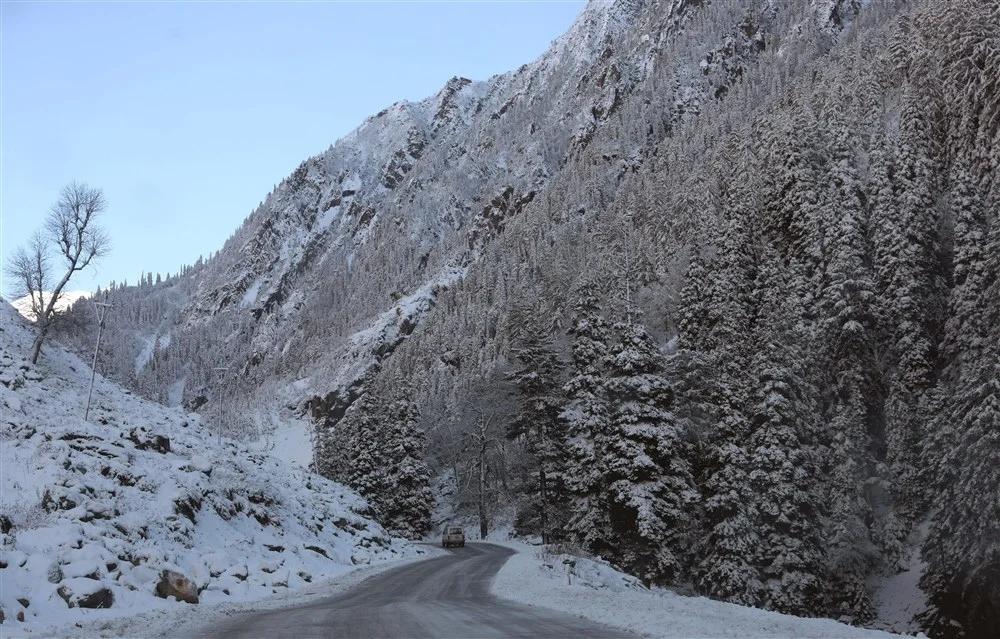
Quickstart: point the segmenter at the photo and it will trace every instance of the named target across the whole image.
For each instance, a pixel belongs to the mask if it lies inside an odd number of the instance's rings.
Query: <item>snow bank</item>
[[[814,638],[888,637],[895,636],[883,632],[853,627],[826,619],[801,618],[697,597],[687,597],[662,589],[647,589],[634,577],[617,571],[604,563],[579,557],[549,553],[537,547],[515,542],[500,542],[518,551],[498,573],[491,589],[496,596],[524,604],[557,610],[657,638],[732,637],[781,637]]]
[[[82,420],[90,374],[89,367],[77,357],[50,345],[36,367],[21,357],[30,349],[32,334],[9,305],[0,308],[0,581],[0,609],[4,613],[3,636],[38,635],[40,624],[65,623],[71,628],[84,619],[102,621],[152,610],[194,612],[192,605],[156,596],[164,570],[182,573],[195,587],[201,606],[218,602],[250,601],[287,591],[312,587],[318,580],[339,576],[360,564],[373,564],[416,554],[412,546],[391,538],[379,525],[366,517],[368,506],[355,492],[229,439],[220,444],[199,417],[143,400],[98,376],[89,421]]]

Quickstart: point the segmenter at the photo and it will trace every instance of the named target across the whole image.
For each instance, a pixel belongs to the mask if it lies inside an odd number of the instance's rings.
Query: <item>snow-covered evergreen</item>
[[[612,550],[610,558],[652,582],[673,584],[683,575],[695,533],[693,507],[698,497],[689,464],[690,453],[682,423],[669,411],[675,394],[663,375],[662,357],[649,333],[639,323],[627,322],[616,327],[617,337],[606,359],[609,424],[601,464],[604,476]]]
[[[610,418],[603,378],[603,360],[606,355],[610,336],[608,327],[591,287],[587,286],[579,295],[570,332],[573,339],[571,371],[573,375],[564,387],[567,397],[566,407],[559,416],[565,423],[568,453],[566,471],[570,518],[567,525],[571,538],[585,548],[599,553],[613,549],[607,505],[607,489],[605,481],[604,453],[610,426]]]
[[[568,521],[568,498],[566,482],[567,444],[564,421],[559,418],[562,407],[562,395],[559,381],[561,364],[556,358],[551,337],[543,332],[543,328],[536,324],[527,326],[520,339],[515,358],[520,366],[508,375],[520,398],[521,408],[507,428],[507,438],[523,441],[529,460],[527,471],[536,481],[525,479],[523,491],[527,500],[520,508],[515,528],[521,535],[538,536],[544,544],[564,538]]]
[[[320,472],[346,484],[368,499],[374,510],[373,515],[392,533],[403,537],[419,539],[429,531],[434,498],[430,486],[430,474],[424,459],[427,438],[420,425],[420,411],[410,398],[412,392],[403,381],[397,379],[391,390],[392,396],[379,396],[373,391],[366,392],[353,404],[345,417],[335,428],[335,432],[326,434],[320,458]]]

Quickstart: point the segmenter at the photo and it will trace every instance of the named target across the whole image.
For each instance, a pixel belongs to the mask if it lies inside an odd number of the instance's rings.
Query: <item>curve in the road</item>
[[[501,600],[491,595],[489,589],[491,581],[513,551],[493,544],[476,543],[452,550],[448,555],[400,567],[371,578],[344,594],[298,607],[248,614],[213,633],[218,639],[287,638],[353,638],[376,639],[401,638],[474,639],[495,637],[609,639],[635,637],[628,633],[565,614]]]

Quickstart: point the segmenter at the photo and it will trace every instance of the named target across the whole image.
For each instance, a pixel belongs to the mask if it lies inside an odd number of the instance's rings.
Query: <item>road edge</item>
[[[445,555],[444,551],[430,543],[414,542],[413,546],[422,548],[423,553],[357,566],[349,566],[345,572],[290,590],[286,590],[266,598],[245,601],[176,606],[162,609],[144,611],[130,616],[96,619],[92,621],[36,627],[22,634],[7,634],[7,628],[0,634],[4,639],[54,637],[128,637],[132,639],[174,639],[178,637],[197,637],[210,636],[215,628],[241,614],[285,608],[291,608],[341,594],[386,571]]]

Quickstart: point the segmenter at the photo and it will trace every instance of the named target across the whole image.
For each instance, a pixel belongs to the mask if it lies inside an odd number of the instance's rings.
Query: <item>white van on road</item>
[[[442,546],[446,548],[454,546],[464,547],[465,539],[463,527],[449,526],[444,529],[442,540]]]

